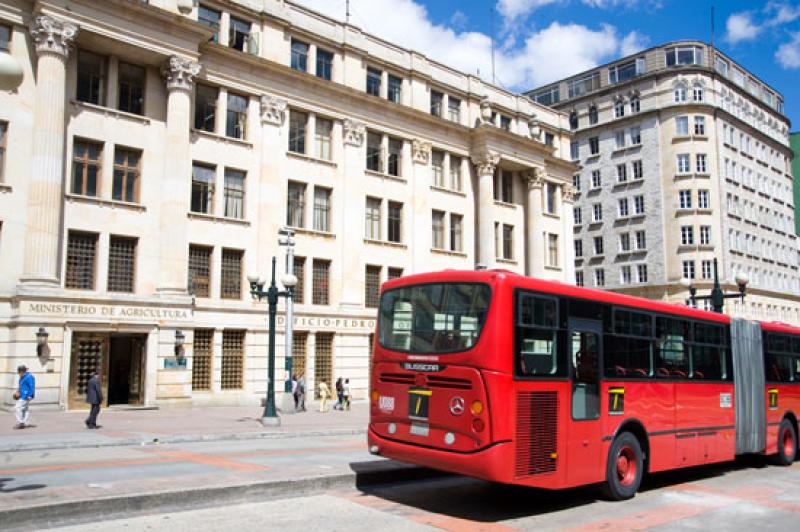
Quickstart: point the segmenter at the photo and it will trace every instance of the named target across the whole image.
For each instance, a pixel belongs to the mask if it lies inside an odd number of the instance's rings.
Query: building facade
[[[95,368],[101,371],[110,404],[135,405],[206,404],[255,404],[265,395],[267,371],[266,305],[251,300],[247,276],[268,277],[272,257],[279,256],[278,279],[285,268],[278,230],[286,225],[295,231],[294,373],[305,375],[310,390],[321,380],[349,377],[356,397],[365,397],[380,282],[405,274],[447,268],[497,267],[572,282],[572,164],[568,159],[569,135],[567,116],[339,22],[282,0],[212,0],[195,3],[179,0],[0,0],[0,43],[24,68],[24,81],[16,91],[0,91],[0,387],[0,403],[10,403],[17,364],[26,364],[38,377],[37,403],[81,409],[86,380]],[[284,389],[283,301],[278,318],[277,390]]]
[[[727,313],[759,319],[800,323],[800,282],[788,129],[790,124],[783,112],[783,97],[714,47],[695,41],[679,41],[652,48],[527,93],[533,100],[568,113],[574,134],[570,157],[582,167],[573,177],[578,194],[574,210],[576,282],[658,299],[684,301],[688,294],[679,281],[688,277],[702,296],[710,292],[715,258],[719,261],[719,277],[729,290],[738,290],[734,278],[742,272],[750,278],[744,306],[737,299],[725,305]]]
[[[792,166],[792,173],[795,180],[800,177],[800,132],[795,132],[790,134],[790,142],[793,153]],[[795,220],[795,233],[800,236],[800,216],[797,215],[800,208],[800,186],[795,185],[794,190]]]

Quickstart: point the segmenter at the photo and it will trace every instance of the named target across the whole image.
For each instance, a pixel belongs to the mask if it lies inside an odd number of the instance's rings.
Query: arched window
[[[640,111],[640,99],[638,95],[633,95],[630,99],[630,109],[632,114],[639,113]]]
[[[614,108],[615,118],[620,118],[624,116],[625,114],[625,109],[624,100],[620,97],[615,103]]]
[[[589,122],[592,126],[593,125],[598,123],[598,111],[596,105],[591,105],[589,109],[588,116],[589,114]]]
[[[574,109],[570,114],[569,116],[569,120],[570,128],[573,129],[577,129],[579,126],[579,121],[577,113]]]

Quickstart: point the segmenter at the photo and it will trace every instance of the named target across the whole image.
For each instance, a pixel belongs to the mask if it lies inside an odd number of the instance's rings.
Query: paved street
[[[133,530],[206,531],[226,529],[263,530],[265,516],[269,516],[270,527],[288,530],[497,530],[711,530],[796,529],[800,502],[800,464],[791,468],[759,467],[760,459],[746,459],[736,463],[657,475],[651,478],[634,500],[618,503],[597,501],[591,488],[554,492],[497,485],[458,477],[450,477],[361,488],[350,487],[293,498],[84,524],[62,530]]]

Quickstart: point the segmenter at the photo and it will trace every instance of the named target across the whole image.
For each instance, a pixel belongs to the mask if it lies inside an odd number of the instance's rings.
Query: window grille
[[[65,283],[66,288],[81,289],[94,289],[95,259],[98,234],[74,232],[70,231],[68,238]]]
[[[403,273],[403,269],[401,268],[397,268],[389,267],[388,270],[387,276],[387,280],[390,280],[402,277]]]
[[[115,200],[129,202],[136,202],[138,197],[141,151],[122,148],[117,147],[115,152],[112,197]]]
[[[304,303],[305,281],[305,267],[306,261],[305,257],[300,257],[294,256],[294,274],[297,279],[297,283],[292,292],[292,296],[294,303],[300,304]]]
[[[316,386],[315,387],[315,398],[319,398],[319,388],[318,383],[325,381],[331,390],[334,390],[333,383],[333,354],[332,349],[333,345],[333,333],[317,333],[315,345],[315,364],[314,373]]]
[[[221,275],[221,297],[225,299],[241,299],[242,271],[242,262],[243,252],[239,250],[223,249],[222,252]]]
[[[190,292],[199,297],[210,297],[210,264],[212,248],[203,246],[190,245],[189,252],[189,264],[188,281]]]
[[[241,330],[224,330],[222,337],[221,385],[221,390],[240,389],[243,387],[244,345],[245,331]]]
[[[97,196],[98,188],[98,177],[100,176],[102,144],[98,143],[75,140],[73,148],[73,157],[72,180],[71,193],[89,196]]]
[[[312,296],[312,303],[316,305],[329,305],[329,279],[330,261],[326,260],[314,259],[313,263]]]
[[[293,332],[292,343],[292,373],[299,378],[301,375],[305,375],[307,368],[307,343],[308,333],[304,331]]]
[[[135,265],[137,238],[110,236],[107,290],[110,292],[134,292]]]
[[[365,307],[370,308],[378,308],[379,303],[380,291],[381,266],[377,266],[367,265],[365,273]]]
[[[192,369],[192,390],[202,391],[211,389],[213,347],[213,329],[194,329]]]

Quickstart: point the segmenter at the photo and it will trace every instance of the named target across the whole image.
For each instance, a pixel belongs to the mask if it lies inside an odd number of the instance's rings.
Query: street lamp
[[[9,91],[17,89],[23,80],[23,70],[21,64],[12,56],[8,52],[0,50],[0,90],[9,90]]]
[[[689,290],[690,296],[685,303],[695,306],[698,300],[711,300],[713,312],[723,313],[724,307],[724,300],[731,298],[740,298],[743,303],[746,292],[746,287],[749,281],[748,277],[743,272],[736,275],[735,280],[739,288],[739,292],[724,293],[720,285],[719,281],[717,260],[715,257],[713,261],[714,284],[709,296],[696,296],[697,288],[693,286],[692,281],[686,278],[681,279],[681,284]]]
[[[37,347],[37,356],[42,357],[44,353],[47,346],[47,342],[49,335],[47,331],[44,327],[40,327],[36,333]]]
[[[294,399],[292,394],[293,348],[293,291],[298,281],[294,273],[294,231],[287,228],[282,228],[278,231],[281,236],[278,242],[281,247],[286,247],[286,272],[282,277],[282,283],[286,289],[285,336],[285,364],[286,378],[284,382],[284,392],[281,407],[281,413],[295,413]]]
[[[251,295],[256,300],[266,299],[268,304],[269,329],[268,334],[268,377],[266,401],[264,411],[260,422],[265,426],[280,426],[280,420],[276,412],[274,383],[275,369],[275,325],[277,310],[278,297],[287,297],[287,291],[279,291],[275,281],[275,273],[276,259],[273,255],[272,260],[271,282],[267,290],[263,290],[266,283],[265,279],[254,276],[248,276]]]

